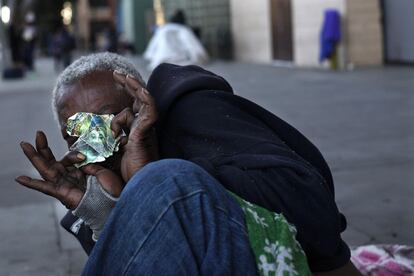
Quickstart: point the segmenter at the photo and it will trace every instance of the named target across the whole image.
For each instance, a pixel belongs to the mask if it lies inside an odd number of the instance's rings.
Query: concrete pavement
[[[333,170],[338,206],[347,217],[349,226],[343,236],[352,246],[371,243],[397,243],[414,245],[413,197],[414,193],[414,94],[414,68],[404,67],[376,68],[345,72],[293,69],[228,62],[215,62],[205,67],[223,76],[231,83],[237,93],[262,105],[297,127],[319,147]],[[60,229],[58,221],[64,211],[55,201],[15,184],[13,179],[19,174],[36,175],[18,148],[18,143],[22,140],[33,142],[35,130],[44,129],[49,137],[51,146],[59,157],[66,151],[50,110],[50,92],[56,77],[50,60],[38,60],[38,72],[23,81],[6,82],[0,79],[0,122],[3,129],[0,139],[1,150],[0,165],[0,220],[4,222],[0,229],[0,275],[78,275],[86,260],[86,256],[71,236]],[[143,68],[142,61],[134,59],[139,68]],[[149,73],[143,70],[144,78]]]
[[[50,104],[50,92],[56,77],[50,60],[40,60],[37,64],[37,72],[29,75],[23,80],[6,81],[0,80],[0,91],[1,105],[0,122],[3,128],[0,138],[1,151],[0,164],[0,220],[3,224],[0,228],[0,275],[63,275],[79,275],[86,260],[86,255],[72,237],[62,231],[58,224],[63,209],[60,204],[48,197],[20,186],[13,181],[15,177],[22,174],[33,176],[37,175],[21,152],[18,145],[21,140],[33,142],[36,129],[43,129],[48,135],[49,141],[57,156],[61,156],[65,151],[64,144],[58,139],[59,131],[51,113]]]

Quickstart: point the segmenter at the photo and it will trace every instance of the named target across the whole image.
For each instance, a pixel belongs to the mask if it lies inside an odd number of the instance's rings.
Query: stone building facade
[[[271,63],[279,59],[274,48],[276,44],[282,44],[282,48],[291,49],[291,55],[281,55],[283,61],[297,66],[314,67],[319,67],[320,33],[323,21],[324,10],[330,8],[338,10],[342,18],[342,30],[343,38],[338,51],[340,67],[374,65],[379,65],[383,63],[383,43],[380,0],[374,0],[283,0],[230,0],[231,28],[233,34],[235,55],[236,59],[250,62]]]
[[[161,0],[165,16],[167,21],[178,9],[184,10],[187,20],[187,24],[195,30],[198,34],[203,44],[211,56],[218,58],[230,58],[232,53],[232,41],[230,29],[230,5],[228,0],[177,0],[173,1],[169,0]]]

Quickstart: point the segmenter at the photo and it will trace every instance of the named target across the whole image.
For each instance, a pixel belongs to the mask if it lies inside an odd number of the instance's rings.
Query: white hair
[[[62,93],[65,86],[71,85],[88,75],[94,72],[101,71],[112,71],[116,70],[124,74],[128,74],[134,76],[145,88],[145,83],[140,74],[131,62],[124,57],[113,53],[105,52],[102,53],[90,54],[79,58],[66,68],[58,77],[52,93],[52,108],[56,119],[58,118],[57,107],[57,101]]]

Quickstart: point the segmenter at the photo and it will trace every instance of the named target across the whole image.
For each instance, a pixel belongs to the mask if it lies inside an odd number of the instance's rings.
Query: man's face
[[[61,132],[69,147],[76,141],[77,137],[69,136],[66,131],[66,123],[69,117],[79,112],[85,112],[99,114],[117,114],[127,107],[132,107],[133,101],[126,91],[122,91],[117,87],[110,71],[103,72],[95,72],[90,74],[76,82],[75,84],[65,87],[63,92],[57,100],[57,108],[59,121],[61,128]],[[120,153],[115,153],[113,157],[102,163],[105,167],[117,170],[119,161]]]

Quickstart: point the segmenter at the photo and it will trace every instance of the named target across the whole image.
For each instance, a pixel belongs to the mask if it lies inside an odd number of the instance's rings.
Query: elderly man
[[[53,105],[63,136],[70,148],[77,140],[67,132],[67,119],[79,112],[116,115],[111,121],[112,134],[120,139],[120,150],[103,162],[88,164],[78,169],[74,166],[87,158],[79,152],[71,151],[57,162],[48,146],[45,134],[37,132],[35,147],[23,141],[20,146],[44,180],[21,176],[15,180],[19,183],[57,198],[70,210],[61,224],[79,239],[85,250],[91,254],[84,272],[89,275],[148,274],[232,274],[253,275],[257,273],[276,272],[277,266],[256,265],[255,261],[263,261],[263,257],[252,251],[250,236],[243,211],[234,199],[238,197],[276,213],[284,215],[297,229],[297,239],[306,254],[307,262],[313,272],[333,271],[356,274],[350,262],[350,250],[339,235],[346,227],[345,217],[339,213],[334,200],[333,180],[328,166],[317,148],[293,127],[257,105],[234,94],[231,87],[223,78],[195,66],[182,67],[164,63],[155,69],[146,85],[131,63],[116,54],[102,53],[82,57],[69,66],[59,77],[53,92]]]

